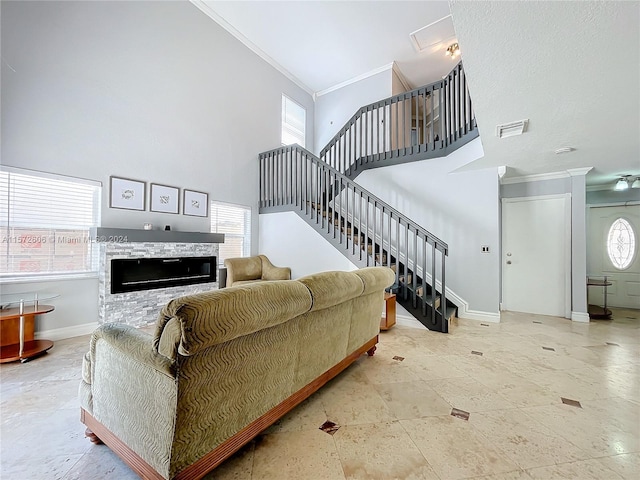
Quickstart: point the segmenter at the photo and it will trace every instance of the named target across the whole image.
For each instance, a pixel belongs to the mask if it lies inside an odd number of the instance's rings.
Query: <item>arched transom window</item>
[[[622,218],[618,218],[613,223],[609,231],[607,242],[607,249],[610,260],[616,268],[622,270],[628,268],[633,260],[635,252],[635,234],[633,229],[629,222]]]

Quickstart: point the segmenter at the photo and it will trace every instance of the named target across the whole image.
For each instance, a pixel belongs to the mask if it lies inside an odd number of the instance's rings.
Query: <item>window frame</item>
[[[210,229],[211,233],[221,233],[225,235],[225,244],[230,239],[243,239],[241,258],[251,256],[252,230],[253,213],[251,207],[246,205],[227,202],[216,200],[211,200],[209,204],[210,212]],[[236,209],[241,210],[244,216],[242,220],[244,232],[240,233],[231,232],[231,233],[219,230],[217,222],[214,230],[214,223],[219,218],[218,213],[219,207]],[[224,248],[224,244],[220,244],[217,259],[218,266],[223,268],[225,258],[235,258],[233,257],[223,257],[220,251]]]
[[[623,216],[618,215],[612,223],[609,226],[606,236],[605,242],[607,258],[615,270],[619,272],[622,272],[628,269],[634,264],[638,250],[638,235],[633,226],[632,222]],[[610,241],[613,228],[619,222],[624,222],[631,233],[631,253],[626,264],[622,267],[615,263],[611,253]]]
[[[284,146],[291,145],[298,143],[301,147],[306,148],[306,129],[307,109],[301,104],[297,102],[290,97],[283,93],[281,102],[281,145]],[[304,112],[304,117],[302,120],[302,130],[300,130],[294,125],[286,122],[286,107],[287,101],[298,107]],[[296,142],[290,143],[286,143],[283,141],[285,132],[289,133],[290,135],[295,136],[297,132],[300,134],[298,138],[302,140],[302,143]]]
[[[0,233],[2,237],[0,254],[5,264],[0,274],[0,283],[21,283],[82,278],[97,278],[99,267],[98,247],[91,238],[91,229],[100,226],[102,193],[102,182],[81,178],[4,165],[0,165],[0,189],[5,196],[0,203]],[[63,215],[51,217],[47,217],[47,212],[51,212],[51,204],[32,213],[20,215],[20,210],[26,211],[25,198],[37,198],[43,195],[47,180],[51,181],[50,186],[58,193],[70,194],[71,202],[90,199],[91,205],[84,203],[85,212],[80,212],[77,217]],[[21,243],[25,237],[33,238],[35,243],[39,245],[51,244],[49,251],[41,254],[34,253],[31,258],[35,260],[46,259],[48,268],[44,270],[27,271],[9,270],[21,255],[12,250],[11,243]],[[66,242],[71,245],[83,241],[86,245],[80,254],[69,253],[66,258],[76,259],[79,254],[84,260],[82,269],[64,270],[55,270],[54,265],[66,256],[60,250]],[[84,194],[79,194],[73,199],[73,185],[83,185]],[[68,213],[64,203],[54,203],[53,209]],[[62,237],[67,234],[65,242],[59,242],[58,236]],[[39,216],[48,220],[40,222],[36,221]],[[29,254],[25,252],[22,258],[29,259]],[[20,242],[16,241],[20,234]]]

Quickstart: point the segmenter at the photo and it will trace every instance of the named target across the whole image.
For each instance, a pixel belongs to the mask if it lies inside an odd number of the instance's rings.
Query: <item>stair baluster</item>
[[[260,155],[260,212],[292,210],[319,231],[349,259],[360,266],[386,265],[395,269],[396,277],[394,289],[403,305],[430,329],[447,332],[449,319],[445,297],[444,266],[448,248],[445,243],[360,186],[344,175],[301,147],[294,145],[280,148]],[[442,266],[440,278],[436,277],[436,264],[439,260]],[[431,246],[431,257],[427,258],[427,245]]]
[[[443,80],[370,104],[359,109],[343,126],[319,154],[321,160],[352,179],[365,169],[423,159],[444,156],[478,136],[474,114],[463,67],[460,61]]]

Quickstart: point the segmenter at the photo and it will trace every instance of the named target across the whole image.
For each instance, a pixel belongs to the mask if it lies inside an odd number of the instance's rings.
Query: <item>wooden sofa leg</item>
[[[377,347],[375,345],[368,350],[367,351],[367,355],[369,356],[373,356],[375,352]]]
[[[96,434],[92,432],[88,427],[85,431],[85,437],[89,438],[90,441],[95,444],[102,444],[103,442],[98,438]]]

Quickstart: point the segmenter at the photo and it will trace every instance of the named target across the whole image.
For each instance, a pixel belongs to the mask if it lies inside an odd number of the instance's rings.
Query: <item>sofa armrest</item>
[[[177,364],[154,350],[152,336],[126,325],[118,324],[104,324],[92,334],[90,350],[90,368],[91,384],[81,381],[80,398],[83,408],[89,408],[88,413],[114,436],[154,469],[164,478],[170,478],[169,472],[175,425],[178,393]]]
[[[172,378],[175,378],[175,371],[174,362],[169,358],[155,351],[153,344],[153,337],[131,326],[120,324],[105,324],[95,330],[91,338],[90,351],[90,357],[93,364],[95,362],[96,346],[100,340],[104,341],[124,355],[133,359],[152,368],[156,371]]]
[[[272,264],[268,258],[264,255],[260,255],[262,262],[262,280],[291,280],[291,269],[288,267],[278,267]]]
[[[384,290],[393,284],[395,280],[395,272],[391,269],[387,267],[375,266],[377,267],[368,267],[355,270],[353,273],[360,277],[364,285],[364,289],[363,294],[365,295],[378,290]]]

